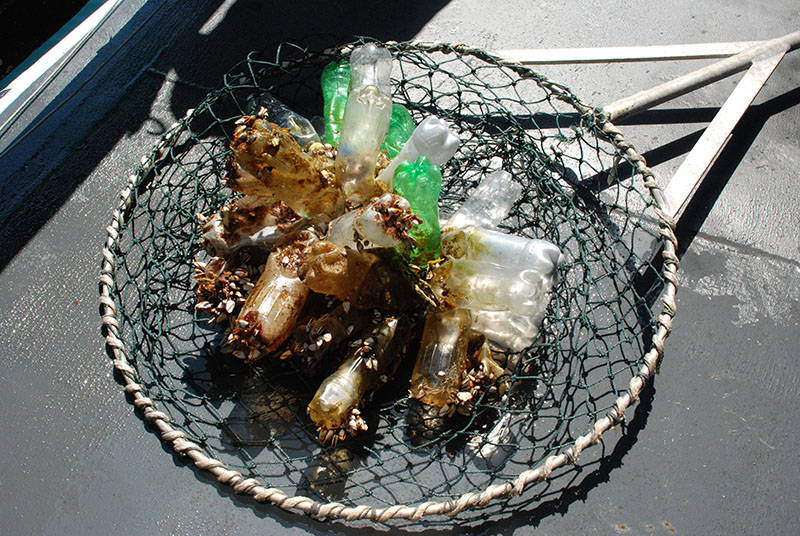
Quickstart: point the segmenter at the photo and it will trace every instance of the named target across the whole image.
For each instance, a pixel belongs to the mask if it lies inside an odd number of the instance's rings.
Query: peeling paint
[[[749,252],[745,252],[731,245],[717,243],[698,237],[693,241],[691,251],[695,255],[716,257],[707,271],[697,277],[690,273],[682,273],[682,285],[696,293],[710,297],[731,296],[737,300],[738,318],[732,323],[738,327],[755,324],[762,319],[769,319],[782,326],[797,326],[798,320],[795,316],[800,304],[800,266],[789,260],[784,261]]]

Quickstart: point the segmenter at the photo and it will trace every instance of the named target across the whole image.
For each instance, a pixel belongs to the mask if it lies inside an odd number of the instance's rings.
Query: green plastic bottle
[[[331,62],[325,67],[321,76],[321,88],[323,96],[323,113],[325,121],[325,141],[334,146],[338,145],[341,133],[341,128],[347,102],[351,77],[351,67],[349,61],[343,60],[339,62]]]
[[[407,109],[400,104],[394,103],[392,107],[392,114],[388,132],[380,150],[386,150],[391,158],[395,158],[410,137],[416,127],[411,116]]]
[[[398,165],[394,173],[393,186],[395,193],[407,199],[411,206],[411,210],[423,221],[413,229],[410,234],[417,242],[416,246],[400,246],[402,252],[412,263],[417,264],[437,259],[440,255],[441,249],[441,232],[439,222],[438,201],[442,186],[442,175],[439,167],[431,163],[427,156],[421,156],[414,162],[404,161]]]

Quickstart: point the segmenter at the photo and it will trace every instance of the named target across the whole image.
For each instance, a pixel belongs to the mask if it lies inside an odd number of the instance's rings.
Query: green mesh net
[[[618,423],[659,360],[671,313],[663,296],[674,293],[669,263],[653,252],[674,250],[659,211],[644,183],[652,188],[652,174],[619,134],[567,90],[520,66],[507,65],[481,51],[449,45],[387,43],[394,56],[394,101],[407,107],[417,123],[431,113],[445,120],[462,138],[458,153],[443,169],[442,218],[458,207],[497,157],[524,189],[500,229],[520,236],[544,238],[558,245],[566,257],[537,342],[508,362],[513,364],[508,395],[502,402],[478,400],[469,417],[416,419],[407,394],[412,363],[402,365],[392,382],[380,389],[362,411],[370,429],[333,447],[321,443],[305,409],[317,386],[268,359],[248,365],[219,350],[224,334],[196,312],[192,262],[203,258],[196,215],[213,213],[234,194],[222,184],[234,121],[250,110],[254,97],[268,92],[307,118],[320,114],[319,76],[324,65],[349,53],[352,45],[320,53],[292,44],[281,45],[273,58],[252,55],[225,75],[224,83],[167,133],[126,190],[111,228],[101,288],[105,329],[111,353],[136,406],[170,446],[242,493],[312,514],[382,519],[451,512],[521,493],[526,484],[548,477],[554,468],[572,461],[607,428]]]

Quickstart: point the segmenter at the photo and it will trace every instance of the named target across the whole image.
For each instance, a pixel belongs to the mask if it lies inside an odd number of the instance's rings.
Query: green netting
[[[653,336],[664,329],[658,317],[666,282],[661,262],[650,257],[663,242],[658,212],[639,175],[650,173],[620,137],[609,142],[610,128],[566,89],[520,66],[508,66],[479,51],[444,45],[386,44],[395,56],[393,100],[406,106],[417,123],[429,113],[445,119],[463,140],[457,155],[443,168],[444,184],[440,205],[443,218],[455,210],[498,156],[524,190],[501,229],[524,236],[544,238],[559,245],[566,257],[537,343],[509,362],[514,363],[509,396],[502,403],[479,400],[471,416],[438,420],[439,428],[420,439],[409,419],[408,381],[413,363],[402,366],[395,379],[379,391],[363,412],[371,429],[334,447],[321,444],[305,409],[317,386],[267,358],[250,367],[218,349],[224,334],[196,312],[192,262],[205,256],[200,247],[196,214],[210,214],[233,195],[222,183],[234,121],[247,112],[253,97],[267,91],[307,118],[320,114],[319,74],[326,63],[349,53],[350,47],[320,53],[286,43],[270,59],[253,54],[226,75],[222,87],[210,94],[167,135],[134,180],[112,233],[113,257],[105,318],[113,353],[145,415],[169,423],[172,436],[159,424],[159,432],[180,452],[202,454],[214,460],[219,480],[239,482],[219,467],[240,473],[250,486],[236,488],[275,501],[250,489],[277,488],[288,496],[308,497],[323,504],[334,501],[351,508],[362,504],[384,512],[395,505],[448,501],[518,479],[519,475],[566,451],[575,456],[585,445],[568,450],[608,414],[612,424],[620,421],[620,404],[636,376],[646,380],[653,366]],[[493,444],[485,442],[489,430],[507,416],[507,433]],[[494,453],[491,463],[480,452],[487,444]],[[304,507],[284,503],[317,514],[320,505]]]

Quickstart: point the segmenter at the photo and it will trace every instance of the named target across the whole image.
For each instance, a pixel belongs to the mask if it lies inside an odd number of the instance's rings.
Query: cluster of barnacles
[[[194,278],[197,283],[196,293],[198,301],[195,305],[196,310],[210,315],[216,324],[223,324],[231,318],[235,318],[245,301],[248,294],[253,287],[260,274],[261,268],[257,265],[252,265],[246,262],[236,266],[229,266],[225,259],[220,257],[214,257],[207,262],[193,261]]]
[[[381,226],[387,230],[387,234],[398,239],[399,241],[413,245],[417,245],[417,241],[410,233],[413,228],[422,222],[419,216],[408,210],[408,207],[401,204],[401,198],[394,196],[385,200],[381,197],[377,202],[372,205],[374,209],[383,219]],[[362,246],[369,246],[368,242]]]
[[[221,349],[249,363],[271,355],[309,379],[335,370],[321,385],[308,409],[322,442],[337,442],[369,428],[358,407],[372,396],[372,392],[391,379],[418,324],[429,321],[431,304],[436,305],[423,268],[393,261],[392,245],[417,245],[411,232],[422,222],[403,197],[388,193],[376,195],[360,206],[342,202],[341,195],[330,184],[330,159],[335,157],[336,150],[317,142],[304,151],[286,136],[273,134],[281,131],[261,118],[241,121],[234,137],[230,185],[245,194],[222,207],[216,214],[198,216],[202,244],[212,259],[194,264],[198,300],[196,310],[209,314],[215,323],[225,326],[228,333]],[[446,371],[448,377],[456,378],[439,410],[441,414],[469,413],[476,399],[496,396],[499,364],[486,365],[493,360],[483,337],[470,352],[476,356]],[[304,204],[302,191],[279,196],[267,195],[273,178],[283,185],[279,191],[295,183],[313,202]],[[253,144],[266,146],[267,156],[260,156],[253,151]],[[398,317],[402,317],[403,335],[395,338]],[[298,177],[316,173],[317,180],[301,181]],[[327,202],[322,220],[314,211]],[[258,132],[242,132],[238,129],[254,129]]]
[[[314,371],[320,363],[326,359],[329,352],[333,351],[340,347],[342,341],[346,341],[356,334],[363,332],[370,323],[377,323],[380,318],[380,312],[376,310],[370,311],[353,307],[348,300],[337,304],[337,300],[328,300],[326,310],[323,314],[306,319],[299,322],[290,340],[278,357],[282,360],[290,360],[297,365],[304,371]]]
[[[485,336],[472,332],[468,348],[468,361],[464,371],[461,376],[461,383],[453,398],[453,404],[450,411],[454,410],[463,415],[471,415],[475,405],[482,396],[484,401],[503,401],[510,382],[506,370],[500,365],[492,354],[489,346],[485,344]]]
[[[344,441],[348,436],[356,436],[359,432],[369,430],[367,422],[361,417],[361,412],[357,407],[353,407],[348,411],[342,424],[338,429],[328,429],[321,425],[317,427],[318,438],[323,443],[329,443],[335,447],[339,441]]]
[[[530,294],[546,287],[519,275],[531,273],[532,251],[528,240],[481,228],[496,226],[507,214],[517,193],[509,174],[491,182],[496,193],[471,196],[446,225],[439,220],[438,201],[442,186],[441,167],[458,151],[459,138],[443,120],[429,115],[416,126],[407,109],[393,104],[388,94],[391,57],[387,50],[354,50],[353,58],[363,53],[372,59],[355,62],[350,82],[338,76],[348,69],[323,72],[322,85],[330,84],[344,100],[335,106],[325,103],[326,141],[320,140],[310,123],[270,97],[256,113],[236,120],[224,181],[241,196],[215,214],[199,216],[203,246],[213,259],[195,263],[198,308],[228,330],[223,349],[245,362],[274,357],[276,366],[291,366],[307,379],[324,378],[306,409],[322,441],[340,441],[369,427],[360,410],[378,388],[393,378],[410,347],[418,348],[409,385],[410,397],[445,416],[473,411],[477,403],[501,399],[507,387],[506,372],[495,360],[485,334],[501,345],[524,343],[514,332],[497,337],[507,319],[519,326],[533,324],[539,303]],[[400,107],[399,122],[391,115]]]

